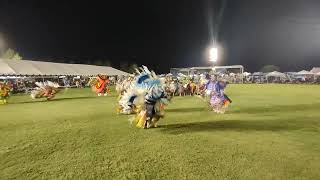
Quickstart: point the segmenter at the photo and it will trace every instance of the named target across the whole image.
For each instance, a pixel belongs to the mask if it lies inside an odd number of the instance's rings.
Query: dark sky
[[[79,63],[91,63],[95,60],[110,60],[116,68],[123,62],[145,64],[159,72],[168,72],[170,67],[197,66],[209,65],[206,56],[206,48],[210,45],[211,39],[208,27],[208,9],[211,9],[214,21],[212,25],[217,26],[216,20],[222,5],[221,0],[212,0],[209,8],[207,0],[148,0],[78,1],[70,0],[58,1],[30,0],[26,1],[2,0],[0,4],[0,31],[9,46],[17,50],[25,59]],[[283,71],[291,71],[305,69],[309,69],[313,66],[320,66],[320,0],[227,0],[219,28],[219,43],[223,51],[223,57],[219,60],[222,65],[243,64],[248,71],[258,71],[263,65],[270,64],[280,65]]]

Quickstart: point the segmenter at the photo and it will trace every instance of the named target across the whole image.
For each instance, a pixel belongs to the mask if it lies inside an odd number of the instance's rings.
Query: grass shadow
[[[159,126],[162,132],[172,134],[178,134],[198,132],[229,131],[290,131],[294,130],[307,129],[315,131],[319,131],[315,128],[319,126],[319,123],[311,120],[302,119],[300,120],[250,120],[252,121],[246,120],[227,120],[215,121],[199,122],[195,122],[180,124],[173,124],[163,125]]]
[[[79,100],[88,99],[99,98],[97,97],[91,96],[93,97],[78,97],[62,98],[57,98],[50,100],[49,101],[44,98],[42,99],[40,99],[28,101],[17,102],[11,103],[9,104],[23,104],[36,103],[51,102],[59,101],[74,100]]]
[[[207,108],[203,107],[200,107],[196,108],[180,108],[170,109],[166,109],[166,112],[175,112],[179,113],[194,112],[199,112],[207,110]]]
[[[310,110],[318,110],[320,107],[320,103],[315,103],[313,104],[304,104],[286,105],[276,105],[268,107],[257,107],[243,108],[235,110],[229,111],[232,113],[237,113],[241,114],[245,113],[250,114],[267,113],[278,112],[292,112]]]

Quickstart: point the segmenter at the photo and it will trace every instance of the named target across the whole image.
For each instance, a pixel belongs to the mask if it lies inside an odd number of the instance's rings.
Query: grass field
[[[210,111],[205,103],[199,97],[176,97],[167,108],[166,118],[161,120],[159,128],[146,130],[134,128],[128,123],[128,116],[116,115],[115,111],[116,103],[116,97],[97,97],[88,89],[74,89],[63,92],[53,101],[47,102],[31,101],[29,96],[15,96],[10,99],[9,105],[0,106],[0,179],[180,179],[320,179],[320,86],[296,85],[230,85],[227,92],[234,102],[227,113],[223,115],[217,115]]]

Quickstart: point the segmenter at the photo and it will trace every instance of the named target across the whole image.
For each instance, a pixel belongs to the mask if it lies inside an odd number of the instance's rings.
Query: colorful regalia
[[[221,114],[225,113],[225,112],[228,108],[229,104],[233,102],[231,100],[224,92],[225,87],[226,89],[226,83],[222,81],[216,81],[218,82],[214,83],[211,92],[210,104],[213,109],[216,113],[221,113]]]
[[[60,87],[59,84],[51,82],[52,81],[47,81],[45,82],[38,82],[34,83],[38,86],[31,92],[31,97],[32,99],[45,98],[48,100],[50,100],[54,98],[55,96],[59,91],[58,87],[59,88]]]
[[[156,83],[160,83],[160,79],[152,79],[152,77],[147,73],[144,72],[140,73],[137,69],[138,75],[130,81],[127,82],[126,89],[123,89],[121,94],[120,95],[119,100],[118,113],[121,114],[131,114],[140,112],[142,105],[143,107],[144,100],[144,96],[149,88],[153,86],[152,85]]]
[[[211,98],[211,94],[214,92],[215,88],[216,81],[210,80],[206,83],[205,88],[204,96],[207,98]]]
[[[146,129],[149,128],[156,128],[159,120],[164,117],[164,108],[168,103],[168,98],[165,92],[162,88],[158,86],[154,86],[149,89],[149,90],[145,96],[144,107],[142,111],[137,115],[134,122],[135,122],[137,127]]]
[[[130,84],[129,88],[124,91],[119,101],[118,113],[123,114],[136,114],[135,118],[131,119],[131,122],[140,128],[147,128],[156,127],[158,122],[160,118],[164,116],[164,105],[167,104],[167,94],[165,90],[164,79],[160,79],[154,72],[150,72],[147,67],[143,66],[141,69],[141,73],[138,69],[136,74],[138,74]]]
[[[123,77],[119,79],[118,80],[116,84],[116,87],[115,88],[117,92],[119,95],[119,100],[123,94],[129,89],[130,89],[130,87],[132,83],[134,78],[133,76],[128,76],[130,77]]]
[[[196,90],[197,86],[195,82],[192,80],[191,80],[188,85],[187,87],[189,91],[190,95],[193,95],[191,96],[195,95]]]
[[[101,95],[107,96],[110,91],[110,87],[108,86],[109,82],[108,77],[104,75],[98,75],[95,79],[90,82],[92,89],[92,90],[98,94],[98,96],[103,96]]]
[[[172,95],[170,96],[175,96],[175,95],[178,91],[178,83],[177,82],[172,80],[168,86],[170,94]]]
[[[0,82],[0,105],[3,104],[7,104],[7,99],[8,99],[10,95],[11,87],[6,83]]]

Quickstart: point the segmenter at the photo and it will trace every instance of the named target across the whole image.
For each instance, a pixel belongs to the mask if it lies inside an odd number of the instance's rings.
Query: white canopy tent
[[[273,77],[282,78],[286,78],[286,75],[285,74],[280,72],[274,71],[275,72],[271,72],[266,75],[266,77]]]
[[[264,76],[264,73],[262,72],[255,72],[251,75],[254,76]]]
[[[38,68],[33,65],[32,61],[16,60],[8,60],[6,61],[2,61],[5,63],[12,69],[14,70],[14,73],[12,74],[3,74],[1,71],[0,74],[7,75],[47,75],[43,73],[38,69]],[[48,75],[50,75],[49,73]]]
[[[271,72],[266,75],[267,79],[267,82],[269,82],[269,78],[280,79],[278,80],[283,80],[287,78],[285,74],[280,72],[274,71],[272,72]]]
[[[98,74],[104,74],[102,75],[112,76],[129,75],[129,73],[124,72],[111,67],[103,66],[99,66],[79,64],[67,64],[61,63],[43,62],[39,61],[19,60],[6,60],[0,59],[0,75],[19,76],[23,75],[30,76],[60,76],[65,75],[65,76],[69,75],[76,76],[94,76]]]
[[[251,75],[252,74],[248,72],[244,72],[243,75],[246,77]]]
[[[320,74],[320,67],[314,67],[310,72],[317,74]]]
[[[0,59],[0,74],[5,75],[11,75],[15,74],[15,72],[5,61],[1,61]]]
[[[232,65],[230,66],[215,66],[211,69],[215,72],[217,72],[221,70],[225,70],[238,69],[240,74],[243,74],[244,70],[244,66],[240,65]]]
[[[303,70],[301,71],[296,73],[296,75],[313,75],[315,74],[309,71]]]
[[[317,77],[316,78],[317,74],[310,71],[303,70],[294,74],[295,78],[300,79],[304,81],[314,81]]]

